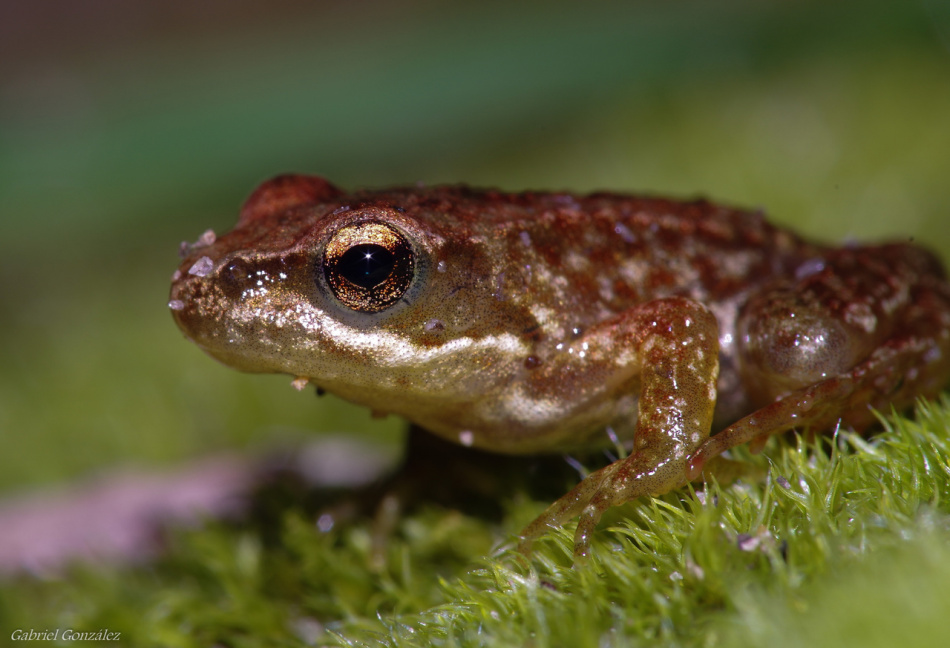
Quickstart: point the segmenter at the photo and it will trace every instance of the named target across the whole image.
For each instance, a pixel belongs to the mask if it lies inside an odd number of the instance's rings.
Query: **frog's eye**
[[[396,303],[409,287],[414,273],[414,257],[411,245],[403,234],[387,224],[376,222],[364,222],[344,227],[335,233],[326,246],[323,259],[324,276],[334,296],[347,307],[356,311],[372,313],[383,311]]]

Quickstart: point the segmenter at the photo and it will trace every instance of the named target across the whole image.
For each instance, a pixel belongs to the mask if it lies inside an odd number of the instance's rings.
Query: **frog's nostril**
[[[252,266],[242,259],[236,259],[228,263],[220,274],[222,288],[229,297],[233,299],[240,297],[245,290],[253,284],[254,278],[254,272]]]

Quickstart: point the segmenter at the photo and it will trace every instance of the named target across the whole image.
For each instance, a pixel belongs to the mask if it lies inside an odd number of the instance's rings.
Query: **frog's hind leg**
[[[793,284],[781,285],[750,300],[740,316],[741,363],[747,388],[768,404],[705,441],[690,458],[687,471],[690,480],[697,477],[708,460],[731,448],[746,442],[759,450],[770,435],[796,428],[830,429],[840,422],[860,431],[875,422],[873,410],[907,409],[917,397],[934,397],[950,380],[950,289],[936,260],[922,249],[904,245],[844,250],[832,256],[820,271]]]

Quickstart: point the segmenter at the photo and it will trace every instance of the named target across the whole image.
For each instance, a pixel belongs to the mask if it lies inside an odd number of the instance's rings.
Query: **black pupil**
[[[338,272],[347,280],[363,288],[372,288],[382,283],[391,276],[395,263],[395,257],[389,250],[382,246],[374,244],[361,244],[349,248],[340,258],[337,268]]]

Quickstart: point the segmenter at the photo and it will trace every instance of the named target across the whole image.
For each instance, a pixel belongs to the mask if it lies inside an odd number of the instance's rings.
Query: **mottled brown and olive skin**
[[[406,188],[346,194],[320,178],[284,175],[261,186],[247,202],[235,230],[215,240],[211,234],[189,248],[172,285],[170,308],[185,334],[217,359],[241,370],[288,373],[376,411],[398,414],[447,439],[501,453],[531,453],[589,447],[606,442],[605,427],[634,440],[632,455],[589,476],[526,530],[527,539],[579,515],[577,555],[586,553],[587,537],[605,508],[639,496],[665,492],[698,475],[705,461],[730,447],[799,426],[830,427],[840,420],[860,429],[872,421],[869,408],[906,407],[915,397],[936,395],[950,377],[950,291],[939,263],[925,250],[906,244],[841,248],[821,247],[768,224],[760,213],[732,209],[705,201],[681,202],[616,194],[501,193],[461,187]],[[352,302],[345,280],[324,266],[369,225],[405,238],[411,280],[394,279],[385,301]]]

